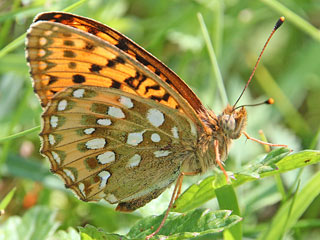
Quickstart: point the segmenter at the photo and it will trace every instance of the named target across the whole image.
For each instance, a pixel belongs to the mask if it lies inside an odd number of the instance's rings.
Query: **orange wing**
[[[117,31],[107,26],[90,19],[71,14],[59,12],[49,12],[47,13],[42,13],[35,18],[34,22],[44,21],[57,22],[80,30],[93,35],[105,41],[114,46],[133,59],[149,69],[152,72],[160,79],[183,97],[192,107],[197,112],[203,111],[204,107],[198,98],[188,86],[172,71],[156,58],[132,41]],[[94,84],[88,84],[90,85],[110,87],[115,87],[118,83],[110,84],[100,81],[95,81]],[[162,96],[154,95],[154,99],[163,103],[167,102],[168,94],[164,93]],[[132,83],[132,85],[136,84],[135,87],[141,82],[141,76],[132,76],[131,81],[137,83]],[[51,84],[50,88],[55,88],[54,84],[55,78],[48,80],[47,84]],[[158,90],[158,86],[154,84],[148,84],[151,88],[148,90]],[[45,94],[49,100],[57,90],[56,88],[53,92]],[[72,85],[75,83],[64,82],[62,87],[67,87]],[[86,48],[90,49],[93,45],[87,44]],[[48,102],[42,99],[43,106]],[[117,63],[115,60],[113,63]],[[81,82],[81,78],[80,80],[77,82]]]

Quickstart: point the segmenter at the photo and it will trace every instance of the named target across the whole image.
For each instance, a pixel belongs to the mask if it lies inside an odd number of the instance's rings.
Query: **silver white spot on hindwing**
[[[152,125],[156,127],[158,127],[162,125],[164,121],[164,114],[160,111],[157,109],[149,109],[147,113],[147,118]]]
[[[125,106],[130,109],[131,108],[133,107],[133,103],[131,99],[127,97],[123,96],[121,96],[119,100],[119,102]]]
[[[85,185],[83,183],[79,183],[79,185],[78,186],[81,193],[84,197],[86,197],[85,190]]]
[[[138,166],[141,160],[141,156],[139,154],[135,154],[134,156],[130,158],[128,163],[127,166],[127,167],[132,168]]]
[[[106,139],[102,138],[97,138],[90,140],[85,143],[86,147],[89,149],[100,149],[104,147],[106,143]]]
[[[128,144],[134,146],[136,146],[143,141],[143,135],[146,130],[145,130],[141,132],[130,133],[128,134],[127,143]]]
[[[114,161],[115,161],[115,153],[111,151],[108,151],[104,153],[97,156],[98,162],[101,164],[105,164],[110,163]]]
[[[63,170],[67,176],[68,177],[73,181],[71,182],[75,182],[75,177],[71,170],[67,169],[63,169]]]
[[[171,152],[172,151],[164,150],[158,150],[160,151],[155,151],[154,153],[155,157],[163,157],[168,156]]]
[[[112,124],[111,120],[109,119],[98,119],[97,122],[98,124],[104,126],[108,126]]]
[[[159,134],[155,133],[154,132],[151,136],[151,140],[154,142],[160,142],[161,139]]]
[[[73,96],[76,98],[82,98],[84,95],[85,90],[83,89],[78,89],[73,92]]]
[[[53,135],[51,134],[49,134],[48,138],[50,145],[53,145],[57,142],[56,141]]]
[[[88,135],[92,134],[95,130],[95,128],[86,128],[88,129],[84,129],[84,133],[87,135]]]
[[[57,110],[58,108],[58,111],[64,111],[66,109],[67,105],[67,100],[63,99],[64,100],[59,101],[58,106]]]
[[[102,171],[97,175],[101,178],[101,182],[99,186],[99,189],[102,189],[106,186],[108,178],[112,175],[107,171]]]
[[[171,130],[172,133],[174,138],[179,139],[178,130],[178,128],[177,127],[173,127]]]
[[[51,116],[50,120],[50,124],[52,128],[56,128],[58,126],[58,122],[59,118],[58,117],[53,115],[54,116]]]
[[[53,158],[58,165],[60,165],[61,161],[60,157],[59,156],[56,152],[52,151],[51,154]]]
[[[124,118],[125,116],[125,115],[121,109],[116,107],[109,107],[108,112],[107,114],[113,117],[118,118]]]

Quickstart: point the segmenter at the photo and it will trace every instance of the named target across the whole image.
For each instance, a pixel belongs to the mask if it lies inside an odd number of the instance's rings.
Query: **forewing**
[[[35,19],[34,22],[43,21],[57,22],[80,30],[93,35],[109,43],[133,58],[154,73],[164,82],[165,82],[187,100],[194,110],[201,111],[203,107],[200,101],[190,88],[172,71],[159,60],[128,38],[117,31],[105,25],[93,20],[72,14],[59,12],[40,13]]]
[[[84,201],[91,201],[103,198],[112,203],[131,201],[166,187],[174,181],[179,173],[180,166],[184,160],[194,156],[194,150],[197,140],[197,135],[195,126],[186,115],[175,109],[159,104],[152,100],[148,99],[116,89],[100,87],[84,86],[72,86],[54,96],[42,116],[44,124],[41,134],[43,140],[41,153],[49,158],[53,172],[61,176],[65,183],[70,188]]]
[[[64,13],[46,13],[38,16],[28,31],[26,47],[27,57],[31,70],[31,75],[34,81],[34,88],[40,99],[43,107],[47,105],[53,95],[67,87],[79,84],[114,88],[150,99],[172,108],[185,112],[193,121],[201,125],[196,113],[201,110],[202,106],[199,100],[186,84],[168,68],[150,54],[138,46],[126,37],[106,26],[91,20],[77,16]]]

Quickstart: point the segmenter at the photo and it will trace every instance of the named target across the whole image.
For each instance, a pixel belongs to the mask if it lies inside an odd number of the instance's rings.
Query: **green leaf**
[[[70,227],[70,228],[66,231],[61,230],[55,233],[54,236],[51,237],[46,240],[80,240],[80,235],[76,229]]]
[[[33,208],[26,212],[22,218],[15,216],[8,218],[4,224],[0,228],[0,239],[21,240],[41,240],[46,239],[50,236],[55,232],[59,225],[58,223],[54,221],[56,213],[49,209],[50,208],[42,207],[38,206]]]
[[[104,239],[113,240],[125,240],[128,239],[124,236],[123,236],[116,234],[112,234],[108,233],[101,229],[98,229],[93,226],[89,225],[84,226],[86,227],[79,227],[80,232],[81,236],[81,240],[106,240]]]
[[[231,211],[227,210],[212,211],[208,209],[196,209],[185,214],[177,213],[170,213],[163,227],[160,231],[158,235],[156,235],[156,239],[159,239],[164,236],[171,240],[176,239],[188,239],[192,238],[195,239],[210,234],[212,240],[214,237],[221,238],[221,232],[226,229],[241,221],[240,217],[235,215],[231,215]],[[145,218],[141,220],[132,228],[128,234],[128,237],[133,238],[143,238],[156,230],[162,220],[164,215],[160,215],[155,217],[153,216]]]
[[[313,164],[320,162],[320,151],[312,150],[307,150],[288,155],[291,151],[286,148],[278,148],[269,153],[261,160],[252,161],[241,169],[240,171],[234,174],[234,179],[232,179],[232,185],[236,187],[250,181],[258,180],[265,177],[274,175]],[[222,174],[218,174],[204,179],[201,183],[192,185],[183,193],[175,203],[175,207],[173,211],[178,212],[184,212],[195,208],[216,197],[215,190],[221,186],[215,185],[214,182]]]
[[[289,171],[295,169],[303,167],[320,162],[320,151],[312,150],[306,150],[290,155],[282,159],[276,165],[279,169],[271,173],[267,173],[262,175],[262,177],[268,176]]]
[[[179,198],[175,203],[174,212],[184,212],[195,208],[200,206],[206,202],[216,197],[215,189],[222,187],[221,185],[216,183],[216,181],[220,183],[219,178],[223,178],[225,176],[221,173],[209,177],[205,179],[200,183],[191,185]],[[247,181],[257,179],[259,178],[259,171],[266,171],[267,166],[269,168],[268,164],[273,164],[289,153],[290,149],[281,148],[273,151],[268,154],[264,159],[255,161],[247,165],[237,174],[233,177],[232,182],[233,185],[236,186],[240,185]]]
[[[213,182],[216,178],[216,176],[210,176],[202,181],[198,184],[194,184],[189,187],[176,201],[172,210],[172,211],[177,212],[185,212],[193,209],[200,206],[204,203],[210,199],[212,199],[216,196],[214,191]]]

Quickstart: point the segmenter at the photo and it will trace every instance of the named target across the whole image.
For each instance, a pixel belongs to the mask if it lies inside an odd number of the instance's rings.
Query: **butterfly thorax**
[[[214,141],[217,140],[219,144],[219,156],[221,161],[225,161],[228,154],[232,139],[236,139],[240,137],[246,125],[247,117],[247,113],[245,108],[243,107],[238,110],[234,110],[229,104],[224,110],[221,115],[217,116],[212,110],[206,110],[201,113],[200,117],[204,125],[205,130],[202,134],[199,139],[199,149],[197,154],[199,158],[199,162],[201,166],[201,172],[205,172],[209,169],[216,165],[215,158],[216,153],[214,147]]]

